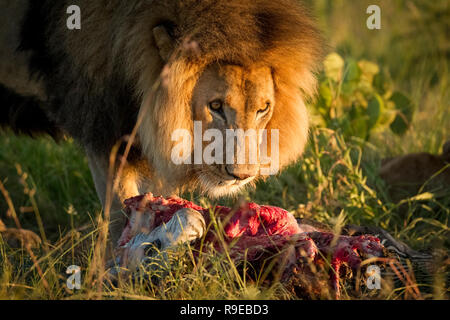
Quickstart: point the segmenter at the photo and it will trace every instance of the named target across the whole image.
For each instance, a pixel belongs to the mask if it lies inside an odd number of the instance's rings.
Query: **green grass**
[[[338,132],[317,128],[313,129],[308,147],[302,160],[279,175],[258,184],[256,189],[243,193],[246,198],[258,203],[276,205],[287,209],[299,217],[309,218],[332,225],[342,222],[366,225],[376,225],[386,229],[401,240],[420,250],[449,252],[449,235],[450,193],[426,200],[406,199],[401,206],[390,199],[383,182],[377,175],[381,158],[419,151],[438,153],[446,139],[450,138],[449,48],[445,33],[449,11],[445,1],[423,1],[391,0],[379,1],[383,17],[382,31],[370,31],[365,28],[365,9],[371,1],[322,1],[314,1],[316,13],[330,43],[341,55],[372,60],[390,71],[395,87],[407,93],[418,106],[410,131],[400,137],[388,132],[377,133],[366,143],[352,139],[344,140]],[[165,273],[164,281],[156,284],[125,282],[118,288],[103,287],[99,294],[94,278],[88,277],[96,265],[93,244],[96,240],[101,209],[83,152],[72,140],[58,144],[48,139],[33,140],[5,133],[0,135],[0,179],[10,196],[22,227],[48,239],[48,247],[32,251],[11,248],[0,240],[0,299],[49,299],[72,298],[110,298],[132,299],[136,298],[177,299],[291,299],[296,297],[277,282],[267,285],[260,279],[251,281],[224,256],[211,249],[198,261],[191,258],[191,248],[183,247],[171,254],[171,267],[156,271]],[[424,298],[448,298],[449,284],[449,271],[445,269],[429,279],[417,279]],[[66,289],[66,267],[73,264],[80,265],[83,270],[83,289],[74,293]],[[0,194],[0,219],[9,227],[14,227],[14,221],[4,196]],[[390,289],[380,295],[384,298],[395,299],[404,297],[405,288]],[[186,194],[189,198],[200,204],[211,202],[194,194]],[[233,199],[220,199],[221,204],[232,204]]]

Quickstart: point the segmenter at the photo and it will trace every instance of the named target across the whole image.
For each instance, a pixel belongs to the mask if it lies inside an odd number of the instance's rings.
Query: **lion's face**
[[[259,150],[262,137],[261,133],[266,127],[272,117],[275,106],[275,91],[271,68],[259,66],[250,68],[233,65],[224,65],[214,64],[204,70],[195,87],[192,98],[193,119],[202,123],[203,135],[206,131],[220,133],[223,138],[223,155],[218,157],[224,160],[209,164],[205,163],[194,165],[194,171],[202,190],[214,197],[236,193],[245,185],[252,181],[260,174],[260,163]],[[237,139],[231,136],[229,129],[240,129],[247,133],[256,133],[245,137],[245,159],[238,159]],[[204,140],[211,138],[211,141],[203,141],[203,148],[207,147],[216,137],[212,138],[204,135]],[[249,153],[256,151],[256,158]],[[218,156],[214,151],[213,156]]]
[[[154,46],[149,42],[147,33],[128,45],[127,61],[133,61],[133,72],[128,74],[129,78],[137,81],[136,93],[142,100],[139,113],[138,141],[142,154],[148,161],[153,193],[168,195],[198,188],[209,196],[216,197],[235,193],[261,176],[273,175],[299,159],[307,142],[309,121],[305,100],[314,95],[317,83],[315,75],[322,53],[321,38],[313,21],[297,0],[225,1],[183,1],[170,1],[177,16],[169,17],[169,22],[156,26],[153,30]],[[161,21],[149,15],[149,19],[142,19],[139,31],[148,28],[149,21]],[[166,2],[161,2],[161,12],[168,12]],[[143,43],[149,43],[148,50],[140,50]],[[136,28],[122,34],[135,34]],[[245,139],[235,137],[244,132]],[[235,130],[229,138],[230,129]]]

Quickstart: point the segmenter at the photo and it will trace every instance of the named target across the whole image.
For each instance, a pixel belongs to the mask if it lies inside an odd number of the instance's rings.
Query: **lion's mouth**
[[[257,177],[253,176],[243,180],[239,180],[232,176],[227,174],[223,174],[220,170],[211,170],[211,171],[199,173],[199,185],[203,192],[214,198],[224,196],[236,194],[238,192],[246,185],[252,181]]]
[[[219,184],[223,186],[243,186],[250,182],[256,178],[256,176],[252,176],[245,179],[240,179],[229,173],[226,169],[224,174],[218,167],[219,173],[215,173],[220,182]]]
[[[236,186],[243,186],[250,182],[256,178],[255,176],[250,177],[246,179],[242,180],[235,179],[234,177],[230,176],[229,175],[226,179],[221,182],[221,185]]]

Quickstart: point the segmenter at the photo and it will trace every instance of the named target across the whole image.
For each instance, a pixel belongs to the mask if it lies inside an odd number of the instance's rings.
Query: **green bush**
[[[399,91],[394,91],[391,79],[387,70],[383,70],[375,63],[364,60],[357,61],[350,58],[345,61],[338,53],[330,53],[324,61],[324,73],[320,76],[319,96],[313,108],[313,119],[316,125],[339,131],[346,137],[355,136],[367,141],[372,132],[390,129],[396,134],[401,135],[407,131],[411,123],[414,111],[414,105],[408,97]]]

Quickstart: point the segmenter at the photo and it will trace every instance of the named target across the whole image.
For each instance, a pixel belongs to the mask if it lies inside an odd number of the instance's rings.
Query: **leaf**
[[[380,119],[382,111],[384,110],[384,103],[380,96],[376,94],[369,100],[367,108],[367,114],[369,118],[369,120],[368,125],[370,129],[374,127]]]
[[[372,84],[373,86],[377,91],[379,93],[384,96],[390,89],[392,85],[391,80],[385,72],[380,72],[374,76]]]
[[[366,60],[362,60],[358,62],[358,65],[362,73],[361,76],[361,80],[368,83],[368,84],[372,84],[373,82],[374,76],[377,75],[380,71],[380,69],[378,65],[372,62]]]
[[[414,111],[414,107],[410,99],[403,94],[399,92],[394,92],[390,99],[395,105],[396,111],[397,109],[397,114],[395,120],[391,123],[390,127],[393,132],[398,135],[403,135],[408,129],[411,123]]]
[[[359,137],[360,138],[365,140],[368,136],[369,131],[368,124],[369,120],[368,116],[364,114],[364,111],[360,106],[356,105],[352,105],[352,107],[349,112],[348,115],[351,119],[349,131],[351,136]]]
[[[353,136],[355,136],[365,140],[368,138],[369,131],[366,119],[365,118],[362,118],[352,121],[352,126]]]
[[[362,73],[360,68],[354,59],[349,59],[348,61],[345,69],[344,82],[358,82],[360,79]]]
[[[331,79],[337,82],[341,81],[343,66],[344,68],[344,61],[340,55],[336,53],[331,53],[325,58],[324,63],[324,67],[326,76]]]
[[[355,60],[351,59],[347,62],[345,69],[345,72],[342,87],[341,85],[342,93],[348,96],[351,96],[358,88],[359,80],[360,82],[361,71],[358,65]]]
[[[378,121],[378,122],[374,128],[377,131],[381,131],[388,128],[395,119],[397,114],[396,111],[388,109],[387,109],[382,112]]]
[[[358,62],[358,66],[359,66],[361,70],[363,75],[369,75],[373,76],[379,73],[380,71],[380,70],[379,66],[375,63],[366,60],[362,60]]]

